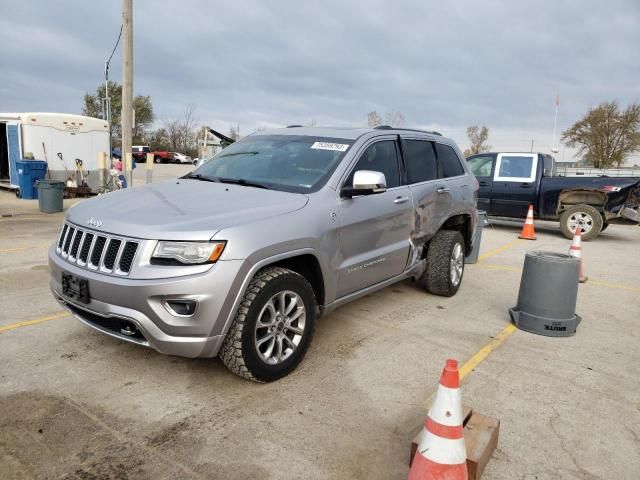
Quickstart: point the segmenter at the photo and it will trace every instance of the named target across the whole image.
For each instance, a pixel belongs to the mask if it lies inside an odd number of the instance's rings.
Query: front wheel
[[[429,245],[427,255],[427,264],[423,279],[426,290],[433,294],[450,297],[456,294],[461,284],[464,272],[464,263],[465,255],[464,240],[462,235],[459,231],[441,230],[434,236]]]
[[[304,277],[290,270],[278,267],[269,267],[257,273],[250,283],[221,348],[220,357],[229,370],[246,379],[261,382],[269,382],[284,377],[296,368],[303,358],[309,346],[314,332],[316,316],[316,303],[313,289]]]
[[[578,226],[581,230],[582,236],[582,240],[587,241],[592,239],[598,236],[602,230],[604,222],[602,216],[598,210],[592,206],[588,205],[575,205],[564,210],[560,217],[560,225],[562,233],[567,239],[572,239]]]

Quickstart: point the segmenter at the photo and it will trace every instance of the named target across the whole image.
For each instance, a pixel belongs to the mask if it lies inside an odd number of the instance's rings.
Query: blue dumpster
[[[18,185],[19,189],[16,193],[19,198],[28,199],[37,199],[38,197],[36,185],[36,181],[44,179],[47,168],[47,164],[45,161],[35,160],[22,160],[24,159],[16,161],[16,165],[18,174]]]

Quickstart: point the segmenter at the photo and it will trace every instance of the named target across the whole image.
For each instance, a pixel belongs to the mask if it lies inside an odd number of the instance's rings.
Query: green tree
[[[464,156],[467,157],[474,154],[486,152],[490,150],[491,146],[486,143],[489,136],[489,129],[485,126],[480,127],[476,125],[467,127],[467,135],[471,146],[463,152]]]
[[[150,96],[139,95],[134,97],[133,101],[133,105],[135,112],[135,125],[133,131],[133,144],[144,143],[146,131],[152,124],[154,120],[154,115],[153,108]],[[121,132],[122,86],[113,81],[109,81],[109,92],[111,100],[111,125],[114,136],[120,138]],[[103,101],[105,97],[105,90],[104,85],[100,85],[96,90],[95,94],[86,93],[84,97],[84,102],[82,110],[83,115],[99,118],[104,118],[103,111]]]
[[[640,149],[640,104],[632,103],[622,112],[616,101],[602,103],[594,108],[590,109],[584,117],[562,133],[562,140],[567,146],[578,149],[576,156],[581,155],[597,168],[619,167],[628,156]]]

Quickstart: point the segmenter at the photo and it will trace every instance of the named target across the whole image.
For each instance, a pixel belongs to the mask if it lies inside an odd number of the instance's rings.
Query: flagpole
[[[553,133],[553,137],[552,150],[551,148],[552,153],[556,153],[559,151],[558,150],[555,145],[556,136],[557,122],[558,111],[559,101],[559,93],[556,98],[555,109],[554,126]]]

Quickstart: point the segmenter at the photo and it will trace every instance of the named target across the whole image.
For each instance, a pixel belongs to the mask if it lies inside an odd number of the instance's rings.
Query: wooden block
[[[476,413],[474,413],[464,427],[464,436],[467,454],[467,467],[469,480],[479,480],[495,449],[498,441],[500,421],[490,417]]]
[[[423,424],[419,428],[419,429],[415,435],[411,445],[411,453],[409,461],[409,465],[411,466],[416,451],[422,437],[423,431]],[[467,406],[463,406],[463,426],[467,424],[469,420],[473,413],[473,409]]]

